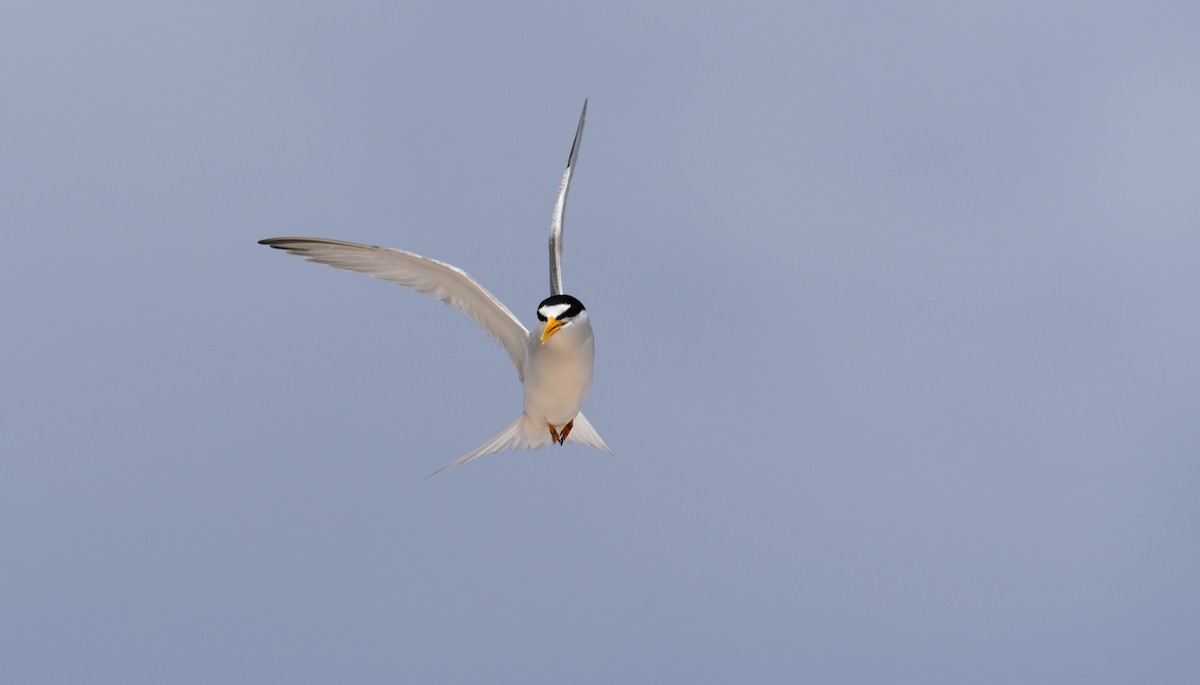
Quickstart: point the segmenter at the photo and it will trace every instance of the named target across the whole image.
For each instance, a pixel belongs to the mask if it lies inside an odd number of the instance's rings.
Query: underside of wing
[[[407,287],[424,294],[432,296],[469,315],[505,348],[517,369],[518,376],[522,376],[529,332],[505,306],[465,272],[451,265],[411,253],[395,249],[320,238],[294,237],[280,237],[261,240],[262,244],[303,257],[310,261],[342,269],[363,273]]]

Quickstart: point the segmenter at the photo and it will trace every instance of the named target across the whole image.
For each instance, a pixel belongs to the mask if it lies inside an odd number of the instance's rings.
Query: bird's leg
[[[560,438],[559,434],[553,425],[548,423],[549,431],[552,437],[552,442],[558,442],[561,446]]]
[[[564,444],[567,438],[573,427],[573,419],[564,426],[560,436],[559,442],[560,446]]]

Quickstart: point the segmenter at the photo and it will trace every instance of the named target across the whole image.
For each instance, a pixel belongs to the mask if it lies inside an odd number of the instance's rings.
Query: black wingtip
[[[567,167],[571,169],[577,157],[586,118],[588,99],[585,97],[576,132],[568,158]]]

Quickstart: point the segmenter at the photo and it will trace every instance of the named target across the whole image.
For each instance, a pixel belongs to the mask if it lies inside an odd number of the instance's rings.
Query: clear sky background
[[[1197,3],[747,3],[191,3],[16,3],[0,5],[0,341],[0,681],[7,683],[1065,683],[1196,683],[1200,678],[1200,13]],[[462,314],[391,284],[307,263],[255,244],[268,235],[316,235],[403,248],[462,266],[529,323],[547,290],[546,237],[552,202],[584,96],[592,101],[566,228],[566,289],[587,303],[597,334],[596,382],[585,410],[616,456],[575,446],[496,455],[423,481],[421,477],[505,427],[520,411],[520,388],[505,353]]]

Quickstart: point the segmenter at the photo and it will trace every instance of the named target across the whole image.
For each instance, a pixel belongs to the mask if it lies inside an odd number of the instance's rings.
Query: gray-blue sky
[[[984,8],[942,3],[850,8],[841,3],[698,7],[688,3],[342,5],[209,3],[201,6],[6,3],[0,11],[0,162],[4,363],[0,367],[0,680],[7,682],[1190,682],[1200,677],[1199,412],[1200,172],[1200,12],[1185,3],[1020,3]],[[496,455],[424,482],[420,477],[504,427],[520,409],[519,389],[504,353],[459,313],[395,286],[291,259],[253,243],[272,234],[309,234],[401,247],[463,266],[527,321],[546,290],[545,241],[552,200],[583,96],[592,102],[566,229],[566,286],[589,305],[597,332],[597,381],[586,411],[617,456],[575,447]]]

